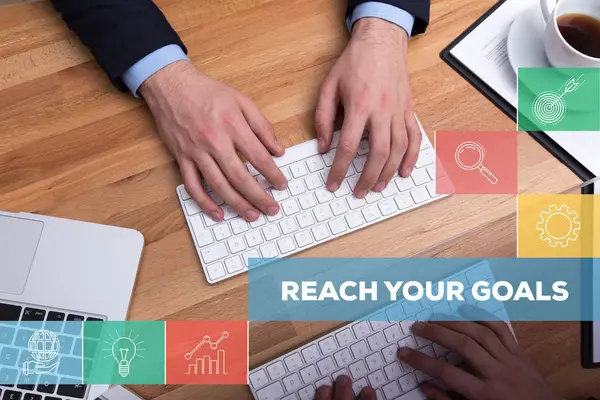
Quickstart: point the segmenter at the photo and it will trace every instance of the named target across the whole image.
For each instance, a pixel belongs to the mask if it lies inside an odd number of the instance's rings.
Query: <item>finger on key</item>
[[[418,158],[422,140],[422,133],[414,115],[411,111],[405,119],[408,141],[408,147],[400,166],[400,174],[405,178],[411,175]]]
[[[364,169],[354,191],[356,197],[361,198],[365,196],[369,190],[371,190],[378,180],[384,167],[390,156],[391,138],[391,118],[385,118],[375,117],[370,124],[369,141],[369,145],[370,149]]]
[[[378,180],[378,181],[373,188],[374,191],[382,191],[391,180],[398,169],[407,148],[408,139],[403,119],[393,118],[391,128],[391,145],[390,156],[384,167]]]
[[[260,214],[258,210],[254,207],[237,192],[229,182],[214,159],[207,157],[208,158],[195,160],[199,167],[209,186],[221,199],[235,210],[241,217],[250,222],[254,221],[259,218]]]
[[[438,380],[452,390],[468,398],[477,398],[482,389],[483,382],[469,373],[453,365],[441,360],[432,357],[420,351],[405,347],[398,349],[398,356],[401,361],[416,369],[420,370],[431,377]]]
[[[242,112],[250,128],[270,153],[275,156],[282,156],[285,152],[283,145],[277,141],[274,129],[271,123],[263,115],[252,100],[248,97],[246,95],[240,94],[238,100],[241,106]]]
[[[420,389],[428,400],[451,400],[451,397],[443,390],[431,384],[425,382],[425,383],[421,384]]]
[[[195,164],[190,159],[182,158],[178,162],[184,184],[186,190],[201,209],[215,221],[220,221],[223,217],[223,211],[207,193],[202,184],[202,178]]]
[[[370,387],[365,387],[360,393],[359,399],[362,400],[377,400],[377,398],[376,393],[374,389]]]
[[[330,400],[332,399],[333,391],[331,387],[327,386],[322,386],[317,389],[315,397],[316,400]]]
[[[315,113],[315,125],[318,141],[318,148],[321,153],[325,153],[330,149],[333,133],[334,125],[339,98],[337,92],[337,87],[335,79],[326,78],[321,85],[319,92],[319,97]]]
[[[276,215],[279,211],[279,206],[277,202],[272,199],[250,174],[232,147],[225,149],[215,156],[216,160],[227,179],[236,191],[244,197],[248,202],[256,207],[264,213],[268,215]],[[258,219],[258,216],[252,220]],[[231,206],[235,208],[232,203]]]
[[[353,399],[353,395],[352,380],[348,376],[342,375],[336,378],[334,386],[334,391],[333,400],[348,400]]]
[[[260,141],[248,129],[247,133],[241,134],[236,137],[236,146],[240,153],[244,155],[255,168],[264,175],[268,182],[272,184],[277,190],[284,190],[287,186],[287,180],[281,171],[277,166],[271,156]]]
[[[345,116],[338,145],[335,155],[332,167],[328,176],[327,187],[330,191],[334,191],[338,189],[341,183],[344,178],[350,164],[357,153],[360,141],[365,128],[366,118],[363,113],[353,113],[351,106]]]

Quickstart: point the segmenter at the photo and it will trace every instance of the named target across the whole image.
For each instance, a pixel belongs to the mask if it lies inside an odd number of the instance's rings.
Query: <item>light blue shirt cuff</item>
[[[388,4],[374,1],[363,3],[355,8],[351,16],[347,18],[348,29],[351,31],[355,22],[362,18],[370,17],[379,18],[395,24],[405,30],[410,38],[415,21],[414,16],[402,9]]]
[[[167,66],[177,61],[185,60],[189,61],[189,59],[179,45],[167,45],[147,55],[131,67],[122,75],[122,79],[125,84],[134,95],[135,97],[139,98],[138,89],[145,81],[157,72]]]

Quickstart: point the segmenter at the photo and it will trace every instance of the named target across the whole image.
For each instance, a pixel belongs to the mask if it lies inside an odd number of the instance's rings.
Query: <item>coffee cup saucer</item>
[[[540,5],[536,4],[522,12],[513,23],[510,28],[507,43],[507,48],[509,60],[516,75],[519,68],[549,68],[550,64],[547,58],[544,47],[544,34],[546,26]]]

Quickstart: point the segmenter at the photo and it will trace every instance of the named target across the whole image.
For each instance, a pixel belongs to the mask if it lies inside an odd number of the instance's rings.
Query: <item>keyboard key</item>
[[[254,249],[242,254],[242,259],[246,267],[249,267],[251,263],[251,259],[252,260],[253,263],[257,263],[260,261],[257,259],[261,259],[259,251],[256,249]]]
[[[277,243],[281,254],[284,254],[289,253],[296,249],[296,246],[293,239],[290,237],[285,237],[285,238],[278,240]]]
[[[371,331],[369,324],[367,321],[362,321],[355,324],[354,324],[352,328],[357,339],[359,339],[368,335]]]
[[[262,189],[267,189],[272,186],[271,185],[263,175],[257,175],[255,178],[257,182]]]
[[[430,199],[429,195],[425,187],[420,187],[411,191],[410,194],[416,204],[419,204],[424,202]]]
[[[32,308],[26,307],[23,313],[23,315],[21,319],[23,321],[42,321],[45,319],[46,311],[41,309]]]
[[[381,192],[382,196],[385,198],[393,197],[399,193],[397,187],[394,182],[390,182]]]
[[[348,369],[349,369],[351,376],[355,380],[367,374],[367,369],[365,363],[361,360],[359,360],[349,365]]]
[[[400,192],[406,191],[411,189],[415,186],[411,178],[410,177],[408,178],[397,178],[393,180],[397,187]]]
[[[281,236],[281,234],[277,225],[278,224],[272,224],[263,228],[262,231],[266,240],[271,241]]]
[[[437,197],[439,196],[436,191],[434,182],[430,182],[425,185],[425,186],[430,197],[433,198]]]
[[[321,375],[328,375],[332,373],[336,368],[336,367],[331,357],[327,357],[317,362],[317,366]]]
[[[382,370],[376,370],[376,371],[368,375],[368,379],[369,383],[372,388],[376,389],[382,386],[386,381],[384,374]]]
[[[215,192],[209,192],[208,195],[217,205],[222,205],[224,204],[224,200],[219,197]]]
[[[382,198],[381,194],[377,192],[369,191],[365,197],[366,198],[364,198],[367,203],[370,204],[374,203],[378,201]]]
[[[293,177],[295,178],[299,178],[308,174],[308,172],[306,164],[304,161],[300,161],[290,165],[290,169]]]
[[[319,378],[318,373],[315,366],[313,365],[308,365],[308,366],[300,370],[300,375],[302,379],[302,381],[306,384],[311,383],[317,379]]]
[[[183,201],[190,199],[191,197],[182,184],[178,189],[180,196]]]
[[[339,199],[330,203],[330,207],[334,215],[337,216],[347,213],[349,210],[347,205],[344,199]]]
[[[399,378],[399,382],[403,391],[407,392],[417,387],[417,383],[415,377],[413,373],[409,373]]]
[[[281,209],[281,207],[277,214],[271,216],[267,216],[267,220],[270,222],[273,222],[282,219],[284,215]]]
[[[257,391],[258,400],[278,400],[284,393],[283,388],[280,382],[275,382],[264,388]]]
[[[380,213],[378,208],[377,205],[373,204],[362,209],[362,213],[364,217],[367,222],[371,222],[381,217],[381,213]]]
[[[297,243],[299,248],[305,247],[313,243],[314,242],[312,236],[308,230],[304,230],[306,231],[302,231],[295,234],[294,237]]]
[[[218,222],[212,219],[212,218],[205,214],[201,214],[203,218],[205,226],[208,227],[210,227],[216,225]]]
[[[207,272],[211,280],[216,280],[225,276],[226,274],[225,270],[221,262],[213,264],[206,266]]]
[[[272,364],[268,366],[267,367],[267,371],[269,375],[272,380],[276,380],[285,375],[286,373],[285,367],[281,361],[277,361]]]
[[[42,396],[38,394],[30,393],[25,393],[23,399],[24,400],[42,400]]]
[[[390,364],[384,367],[384,370],[388,379],[390,380],[394,380],[400,377],[404,371],[400,365],[397,361],[395,361]]]
[[[293,354],[284,358],[284,362],[289,371],[293,371],[299,368],[303,365],[302,360],[299,354],[297,353],[293,353]]]
[[[247,167],[248,171],[252,176],[256,176],[260,174],[260,173],[253,165],[249,163],[245,163],[246,167]]]
[[[325,377],[315,382],[315,384],[314,384],[317,389],[317,390],[322,386],[327,386],[332,387],[333,383],[330,377],[328,376]]]
[[[363,171],[365,163],[366,163],[367,159],[367,157],[363,155],[356,157],[352,162],[353,165],[357,173],[361,173]]]
[[[351,193],[350,187],[346,181],[343,181],[338,189],[334,192],[334,196],[337,198],[343,197]]]
[[[289,167],[285,167],[281,168],[281,171],[285,177],[288,181],[288,182],[292,180],[293,179],[290,171]]]
[[[3,345],[10,344],[11,344],[13,339],[15,335],[15,329],[11,327],[7,326],[1,326],[0,324],[0,345],[5,344]]]
[[[413,179],[414,184],[418,186],[426,183],[429,182],[429,177],[425,169],[423,168],[424,169],[415,168],[412,173],[411,175],[412,181]]]
[[[0,303],[0,321],[18,321],[21,313],[22,307],[15,305]]]
[[[239,253],[247,248],[245,243],[243,237],[239,236],[231,239],[227,242],[230,252],[233,254]]]
[[[434,163],[435,161],[435,153],[434,149],[430,148],[420,152],[417,161],[415,165],[416,168],[422,168],[429,165]]]
[[[282,379],[283,384],[288,392],[293,392],[299,389],[302,384],[299,376],[296,372]]]
[[[186,211],[189,216],[197,214],[202,212],[202,211],[199,206],[194,202],[196,201],[189,199],[191,200],[184,201],[184,207]]]
[[[363,340],[362,340],[350,346],[350,348],[355,359],[358,359],[363,357],[367,355],[369,351],[369,350],[365,341]]]
[[[313,173],[323,169],[325,166],[321,156],[319,155],[315,155],[306,160],[308,167],[309,171]]]
[[[234,218],[230,223],[231,228],[233,232],[235,235],[248,231],[249,227],[248,228],[248,223],[244,220],[240,218]]]
[[[314,400],[315,396],[315,391],[314,386],[310,385],[301,389],[298,393],[300,400]]]
[[[217,241],[220,241],[228,238],[232,236],[231,231],[228,224],[221,224],[213,228],[213,232]]]
[[[366,387],[368,386],[367,380],[363,378],[361,379],[356,381],[352,383],[352,387],[354,392],[356,396],[359,396],[360,392]]]
[[[333,220],[328,223],[330,228],[333,235],[337,235],[347,230],[347,227],[344,218],[339,218],[334,220]]]
[[[268,382],[268,378],[264,370],[261,369],[250,374],[249,376],[249,380],[252,385],[254,388],[258,388],[264,385]]]
[[[252,231],[245,234],[245,236],[244,236],[249,247],[253,247],[261,244],[264,242],[261,234],[260,231],[256,230],[257,231]]]
[[[315,221],[313,217],[312,212],[308,211],[301,214],[296,217],[300,228],[305,228],[311,226],[315,224]]]
[[[303,210],[307,210],[316,206],[318,204],[317,203],[313,194],[312,193],[308,193],[308,194],[300,196],[298,200]]]
[[[292,196],[294,196],[294,197],[306,192],[306,189],[304,184],[302,180],[298,179],[299,180],[293,180],[288,183],[288,189],[289,189]]]
[[[281,230],[284,235],[287,235],[294,232],[298,230],[298,227],[295,219],[293,218],[288,218],[280,222],[280,224]]]
[[[274,258],[278,256],[279,254],[276,245],[273,243],[269,243],[264,246],[260,246],[260,251],[262,255],[262,257],[266,259],[270,258]]]
[[[10,347],[3,347],[0,351],[0,365],[9,366],[15,366],[17,363],[18,356],[20,351],[16,348]]]
[[[239,256],[235,256],[235,257],[230,258],[225,261],[225,265],[228,272],[232,274],[233,273],[243,270],[245,266]]]
[[[393,199],[389,199],[379,203],[378,205],[382,215],[387,216],[392,214],[398,211],[398,209]]]
[[[2,398],[2,400],[20,400],[22,396],[22,393],[20,392],[10,390],[6,390]]]
[[[307,176],[304,180],[306,187],[310,190],[314,190],[323,186],[324,184],[322,179],[321,178],[320,174],[314,174]]]
[[[281,203],[281,207],[283,211],[286,216],[290,216],[300,212],[300,208],[296,200],[294,199],[290,199]]]
[[[396,382],[394,381],[393,381],[383,386],[383,392],[386,397],[386,399],[390,400],[394,399],[399,396],[402,392],[400,388]]]
[[[209,264],[213,262],[223,258],[229,255],[226,247],[225,243],[220,243],[204,249],[201,252],[202,259],[204,263]]]
[[[367,338],[367,341],[371,350],[377,350],[385,346],[387,343],[385,340],[384,335],[380,332],[375,332],[375,333]]]
[[[271,192],[272,196],[275,201],[280,202],[290,197],[290,195],[287,189],[282,190],[278,190],[272,189]]]
[[[357,211],[349,214],[345,216],[346,221],[350,229],[353,229],[365,223],[365,221],[361,213]]]
[[[315,238],[315,240],[320,241],[325,239],[330,236],[330,233],[328,228],[326,224],[322,224],[315,227],[311,228],[311,230]]]
[[[351,329],[347,328],[336,333],[336,338],[340,346],[345,346],[350,343],[354,341],[354,337],[352,334]]]
[[[87,385],[84,385],[71,380],[62,378],[59,385],[57,390],[57,394],[61,396],[65,396],[75,398],[84,398],[87,389]]]
[[[322,222],[328,219],[332,218],[333,215],[329,206],[327,205],[323,205],[325,206],[321,206],[314,209],[314,212],[317,222]]]
[[[417,347],[416,341],[415,340],[413,336],[407,336],[399,341],[398,344],[399,347],[407,347],[412,349],[416,349]]]
[[[323,160],[325,164],[327,167],[331,167],[332,166],[335,155],[336,150],[334,149],[322,155]]]
[[[394,200],[399,210],[403,210],[413,206],[415,204],[412,198],[409,194],[410,193],[404,193],[394,198]]]
[[[330,191],[325,188],[320,188],[314,192],[316,196],[317,200],[320,204],[326,203],[332,200],[333,199],[333,195]]]
[[[52,394],[55,392],[57,384],[57,380],[58,380],[56,376],[53,376],[44,374],[40,376],[39,381],[37,387],[37,392],[48,394]]]
[[[350,209],[353,210],[363,207],[365,205],[365,201],[362,199],[358,198],[354,196],[350,196],[346,198],[346,200]]]
[[[257,227],[265,225],[267,222],[264,215],[262,214],[260,214],[259,218],[255,221],[251,222],[250,225],[253,228],[257,228]]]
[[[316,345],[313,344],[301,350],[302,355],[307,363],[311,363],[317,360],[321,355]]]
[[[323,355],[325,355],[331,353],[335,350],[337,349],[337,344],[334,338],[335,337],[330,336],[319,341],[319,346]]]
[[[341,367],[347,365],[353,360],[352,356],[347,348],[342,349],[342,350],[335,353],[334,356],[335,361],[338,367]]]
[[[358,152],[359,155],[363,155],[369,152],[369,147],[370,149],[369,143],[366,139],[362,139],[359,145]]]
[[[384,334],[387,342],[390,343],[394,343],[401,339],[403,335],[402,334],[398,325],[396,324],[395,324],[385,329],[384,330]]]
[[[196,241],[197,247],[204,247],[214,242],[214,240],[210,231],[210,230],[204,228],[201,215],[198,214],[191,217],[190,220],[192,227],[193,235]]]

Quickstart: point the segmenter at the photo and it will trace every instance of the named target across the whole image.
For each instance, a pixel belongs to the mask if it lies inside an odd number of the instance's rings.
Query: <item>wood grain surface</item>
[[[48,2],[0,7],[0,208],[9,211],[25,211],[139,229],[144,234],[146,245],[130,310],[129,319],[247,319],[247,278],[243,275],[210,287],[205,280],[174,191],[181,180],[175,162],[156,137],[152,117],[142,102],[113,88],[88,51],[66,27]],[[314,137],[313,115],[319,83],[349,38],[344,22],[345,0],[156,0],[187,46],[192,60],[200,70],[249,94],[275,126],[279,140],[288,147]],[[401,257],[419,255],[442,257],[515,257],[515,196],[455,196],[304,252],[299,257]],[[433,0],[431,25],[426,34],[412,39],[409,48],[409,68],[416,111],[431,139],[435,130],[514,130],[515,122],[511,121],[440,60],[439,51],[495,3],[491,0]],[[517,337],[537,366],[559,392],[570,399],[600,394],[600,374],[579,367],[579,323],[514,323]],[[529,193],[577,192],[578,179],[523,132],[519,136],[519,191]],[[255,366],[336,327],[337,323],[251,323],[250,364]],[[137,386],[132,388],[146,398],[183,399],[251,399],[251,394],[244,386]]]

